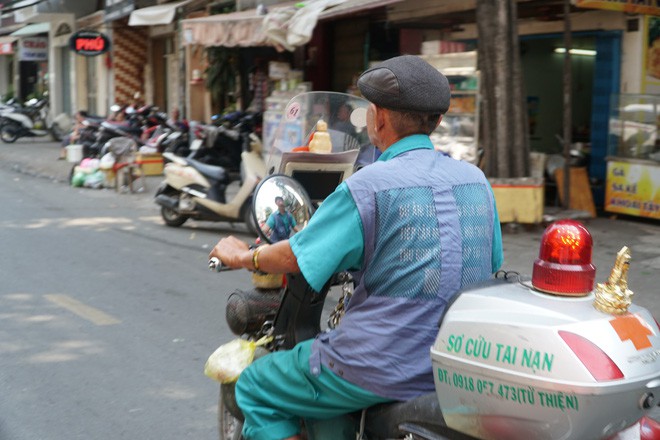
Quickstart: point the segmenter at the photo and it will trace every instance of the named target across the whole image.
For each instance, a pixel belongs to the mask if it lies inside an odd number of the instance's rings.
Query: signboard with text
[[[656,15],[660,15],[660,0],[572,0],[573,4],[578,7],[600,9],[630,13]]]
[[[48,39],[43,37],[27,37],[19,39],[18,44],[19,61],[48,61]]]
[[[86,56],[96,56],[108,52],[110,49],[110,39],[105,35],[96,31],[79,31],[74,33],[69,40],[69,46],[72,51],[79,55]]]
[[[660,219],[660,164],[656,165],[614,160],[609,160],[607,166],[607,182],[605,198],[605,211],[636,216]]]

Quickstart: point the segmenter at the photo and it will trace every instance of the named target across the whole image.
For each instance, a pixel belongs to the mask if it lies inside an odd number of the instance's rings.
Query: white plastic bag
[[[224,384],[235,382],[246,367],[252,363],[256,347],[266,344],[272,340],[272,336],[267,336],[255,341],[250,341],[238,338],[219,347],[208,359],[205,365],[204,374],[212,379]]]
[[[105,170],[112,170],[116,162],[116,160],[113,154],[111,153],[107,153],[101,157],[99,165],[100,169]]]
[[[275,8],[265,16],[263,23],[263,28],[267,39],[289,51],[294,51],[296,47],[301,46],[307,43],[311,40],[312,33],[318,20],[318,17],[326,8],[338,5],[345,2],[347,0],[308,0],[310,1],[300,2],[293,6]]]

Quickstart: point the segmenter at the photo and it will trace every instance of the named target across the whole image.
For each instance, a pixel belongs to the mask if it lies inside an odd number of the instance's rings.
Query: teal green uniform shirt
[[[346,184],[342,183],[322,204],[316,212],[305,229],[299,232],[290,239],[290,245],[303,275],[314,291],[320,291],[333,274],[344,270],[359,269],[362,265],[364,245],[363,228],[358,209]],[[429,137],[424,135],[414,135],[405,138],[392,145],[377,160],[387,161],[410,150],[421,148],[434,149]],[[492,272],[498,271],[503,262],[502,239],[498,214],[495,208],[492,249]]]

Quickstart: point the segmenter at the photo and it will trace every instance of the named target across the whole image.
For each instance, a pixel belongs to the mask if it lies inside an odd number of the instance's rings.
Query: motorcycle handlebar
[[[221,262],[221,260],[216,257],[212,257],[208,262],[208,266],[211,271],[215,271],[218,272],[232,270],[231,268],[225,265]]]

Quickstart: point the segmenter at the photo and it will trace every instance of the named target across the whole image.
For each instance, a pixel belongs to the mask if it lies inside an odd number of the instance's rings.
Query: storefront
[[[82,110],[94,115],[106,115],[110,106],[113,102],[111,85],[112,67],[112,57],[111,52],[106,52],[97,56],[88,56],[74,52],[72,63],[76,79],[74,90],[75,101],[74,106],[76,110]],[[104,21],[105,15],[103,11],[99,11],[87,16],[79,18],[76,22],[77,29],[83,29],[108,36],[112,48],[111,27]]]
[[[571,82],[572,120],[571,135],[572,147],[581,166],[586,166],[592,186],[593,198],[596,205],[603,206],[606,174],[606,157],[608,153],[607,129],[610,111],[610,97],[637,80],[636,74],[627,67],[629,60],[622,57],[622,48],[633,47],[640,36],[634,25],[638,19],[620,12],[573,7],[571,15]],[[563,112],[563,74],[565,53],[563,7],[561,2],[549,2],[542,7],[531,2],[519,5],[518,31],[521,65],[524,81],[524,90],[527,98],[530,145],[532,151],[541,158],[536,176],[546,178],[547,200],[549,204],[559,203],[552,167],[543,166],[550,161],[551,165],[564,161],[563,146]],[[451,32],[436,31],[443,41],[462,41],[475,48],[479,38],[474,11],[461,10],[458,4],[442,7],[452,9],[442,18]],[[392,17],[399,17],[399,26],[412,26],[420,23],[405,16],[395,8]],[[432,34],[432,29],[419,32]],[[630,50],[626,56],[634,56]],[[414,20],[423,20],[416,15]]]
[[[68,40],[73,31],[74,25],[74,13],[63,13],[41,12],[38,7],[29,8],[25,7],[15,12],[17,22],[24,23],[22,27],[9,35],[18,38],[17,49],[18,59],[15,68],[15,91],[19,99],[24,100],[31,96],[38,95],[48,91],[51,115],[70,114],[72,110],[72,85],[74,81],[71,65],[71,55],[68,50]]]
[[[146,56],[143,60],[143,69],[142,73],[143,85],[142,89],[145,101],[167,112],[182,105],[185,91],[183,87],[183,76],[185,61],[179,37],[178,19],[184,15],[192,0],[185,0],[176,2],[145,7],[133,10],[130,15],[128,21],[129,30],[124,31],[132,33],[140,32],[146,45],[144,48],[134,43],[132,51],[146,51]],[[117,35],[121,37],[121,32],[117,31]]]
[[[16,96],[19,101],[23,102],[34,97],[40,96],[49,89],[47,81],[48,76],[49,44],[48,36],[50,28],[49,23],[38,23],[28,25],[12,33],[11,36],[17,38],[16,47],[16,58],[17,62],[15,68],[17,83],[15,84]]]
[[[315,90],[345,91],[353,85],[356,78],[368,65],[370,52],[376,51],[383,54],[383,59],[398,54],[398,35],[395,31],[388,34],[385,30],[385,7],[403,0],[348,0],[332,7],[330,2],[317,1],[315,10],[306,16],[295,2],[281,2],[264,8],[256,8],[230,13],[187,19],[183,21],[183,40],[188,49],[188,61],[187,82],[190,89],[188,97],[207,96],[194,102],[204,102],[209,107],[210,101],[204,87],[209,71],[209,59],[203,55],[210,48],[232,48],[238,62],[238,70],[250,73],[240,83],[240,108],[246,109],[253,99],[256,91],[253,79],[270,71],[267,65],[271,62],[288,64],[290,75],[284,82],[279,76],[267,78],[268,89],[282,87],[283,96],[295,89],[290,86],[303,80]],[[208,118],[209,114],[199,114],[204,108],[190,105],[192,101],[188,102],[192,119],[197,115]],[[371,27],[373,20],[382,23],[380,27]]]
[[[610,212],[656,219],[660,219],[660,139],[657,134],[660,123],[660,17],[650,15],[643,18],[643,29],[641,67],[641,86],[640,93],[625,93],[612,95],[608,132],[607,180],[606,185],[605,210]]]

